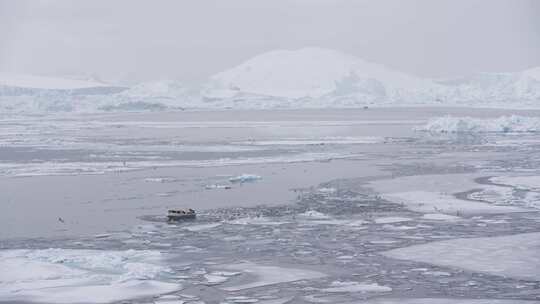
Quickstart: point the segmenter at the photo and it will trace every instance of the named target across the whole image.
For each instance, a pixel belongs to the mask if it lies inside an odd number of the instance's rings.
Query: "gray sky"
[[[0,0],[0,71],[9,72],[56,75],[77,74],[96,75],[108,81],[139,81],[166,78],[177,79],[188,82],[198,82],[215,73],[238,64],[244,60],[263,52],[280,48],[292,49],[307,46],[316,46],[336,49],[416,75],[440,77],[464,75],[480,71],[514,71],[540,65],[540,1],[532,0],[348,0],[242,0],[146,1],[124,0],[49,1]]]

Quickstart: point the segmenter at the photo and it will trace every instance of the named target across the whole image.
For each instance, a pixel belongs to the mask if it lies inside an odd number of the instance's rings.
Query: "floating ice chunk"
[[[262,177],[257,175],[251,174],[243,174],[238,176],[230,178],[229,181],[232,183],[240,183],[253,182],[262,179]]]
[[[298,217],[308,219],[317,220],[328,219],[331,217],[323,213],[313,210],[309,210],[305,212],[298,215]]]
[[[323,145],[327,144],[332,145],[360,144],[372,144],[382,142],[384,141],[384,138],[378,137],[364,136],[366,137],[334,137],[312,138],[296,138],[280,139],[272,140],[252,141],[248,141],[240,142],[237,144],[260,146],[285,146],[308,145]]]
[[[206,184],[205,189],[209,190],[216,189],[228,189],[226,190],[233,188],[229,185],[212,184],[211,185],[207,185]]]
[[[424,215],[421,217],[428,220],[445,221],[451,221],[460,220],[461,218],[457,216],[450,215],[438,213],[429,213]]]
[[[255,277],[248,282],[221,288],[224,290],[229,291],[235,291],[269,285],[281,283],[320,278],[325,276],[325,274],[315,271],[295,268],[261,265],[248,262],[238,264],[226,265],[221,267],[222,269],[240,271],[245,274],[249,274]]]
[[[273,221],[265,217],[260,216],[256,217],[249,217],[241,218],[229,221],[225,223],[236,225],[280,225],[285,224],[288,222],[278,221]]]
[[[376,283],[361,283],[350,281],[335,281],[331,283],[330,287],[322,289],[321,291],[328,292],[336,293],[349,292],[388,292],[392,291],[392,288],[385,286],[380,285]]]
[[[458,298],[454,299],[438,298],[408,298],[410,299],[402,298],[386,298],[382,299],[374,299],[363,302],[357,302],[360,304],[533,304],[538,301],[515,300],[483,299],[468,299]]]
[[[440,213],[454,215],[458,215],[493,214],[515,212],[527,212],[527,210],[521,208],[506,206],[499,206],[481,202],[461,200],[449,195],[435,192],[419,191],[409,191],[411,192],[391,193],[393,194],[384,195],[384,198],[399,204],[403,204],[409,209],[413,211],[425,213]]]
[[[375,223],[380,224],[386,224],[404,222],[411,221],[411,219],[410,218],[400,217],[382,217],[380,218],[376,218],[374,221]]]
[[[490,178],[490,181],[494,183],[512,186],[523,190],[540,191],[540,176],[536,175],[537,176],[498,176]]]
[[[151,177],[149,178],[145,178],[144,181],[147,182],[165,183],[175,182],[176,180],[175,178],[169,177]]]
[[[172,292],[181,288],[179,284],[166,282],[166,278],[170,271],[168,267],[162,265],[163,256],[159,252],[153,251],[138,251],[132,250],[122,251],[79,250],[63,249],[49,249],[45,250],[4,250],[0,252],[0,300],[7,301],[17,301],[59,303],[105,303]]]
[[[207,281],[207,283],[212,285],[216,284],[220,284],[226,282],[228,279],[228,277],[214,274],[206,274],[204,276]]]
[[[154,300],[154,304],[182,304],[186,302],[182,300],[181,300],[179,296],[173,295],[164,295]]]
[[[321,193],[334,193],[338,190],[336,188],[328,187],[324,187],[322,188],[318,188],[317,191]]]
[[[512,115],[510,116],[502,116],[498,118],[486,119],[482,119],[467,117],[457,117],[447,116],[430,119],[427,124],[423,126],[414,129],[418,131],[425,131],[433,133],[463,133],[486,132],[540,132],[540,118]]]
[[[441,241],[391,250],[383,253],[387,257],[422,262],[451,267],[457,267],[473,271],[489,273],[490,274],[530,280],[540,280],[540,256],[537,251],[540,246],[540,233],[529,233],[506,236],[478,238],[460,239]]]
[[[221,223],[210,223],[208,224],[204,224],[194,225],[184,226],[181,228],[190,231],[195,232],[212,229],[221,225]]]

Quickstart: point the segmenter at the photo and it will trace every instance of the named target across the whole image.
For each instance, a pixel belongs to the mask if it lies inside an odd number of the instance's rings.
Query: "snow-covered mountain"
[[[189,108],[217,109],[222,108],[249,108],[254,109],[277,108],[324,108],[376,106],[451,106],[529,108],[540,108],[540,67],[514,73],[481,73],[468,77],[452,79],[430,79],[417,77],[387,68],[338,51],[319,48],[305,48],[297,50],[280,50],[268,52],[254,57],[235,67],[212,76],[202,87],[188,87],[178,81],[170,80],[156,81],[138,84],[130,87],[117,86],[94,81],[0,74],[0,112],[46,112],[67,111],[84,112],[107,111],[150,111]]]

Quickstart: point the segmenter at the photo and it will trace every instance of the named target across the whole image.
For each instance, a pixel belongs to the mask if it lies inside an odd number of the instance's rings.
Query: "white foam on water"
[[[527,280],[540,280],[540,256],[537,251],[540,246],[540,233],[526,233],[506,236],[460,239],[441,241],[390,250],[382,253],[387,257],[433,264],[441,266],[462,268],[467,270]]]
[[[228,291],[236,291],[253,288],[281,283],[292,282],[302,280],[310,280],[327,276],[320,272],[304,269],[264,265],[257,264],[249,262],[239,263],[240,264],[224,265],[219,268],[221,269],[239,271],[245,274],[248,274],[254,277],[246,283],[224,287],[221,289]]]
[[[156,251],[138,251],[132,250],[118,251],[57,249],[47,249],[43,250],[4,250],[0,252],[0,301],[19,301],[57,303],[106,303],[167,293],[180,289],[180,284],[168,282],[166,278],[171,270],[163,264],[164,256]]]

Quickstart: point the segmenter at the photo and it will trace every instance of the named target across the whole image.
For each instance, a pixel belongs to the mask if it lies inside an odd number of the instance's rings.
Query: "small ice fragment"
[[[411,219],[410,218],[400,217],[383,217],[373,220],[378,224],[386,224],[404,222],[411,221]]]
[[[329,288],[322,289],[322,291],[335,293],[350,292],[388,292],[392,291],[392,288],[385,286],[380,285],[376,283],[363,283],[348,281],[333,281]]]
[[[423,215],[423,218],[429,220],[451,221],[460,220],[461,218],[457,216],[450,215],[438,213],[429,213]]]
[[[315,219],[313,220],[320,219],[327,219],[331,218],[327,215],[323,213],[313,210],[309,210],[305,212],[298,215],[298,217],[310,219]]]
[[[229,181],[232,183],[239,183],[254,182],[258,180],[262,179],[262,177],[257,175],[251,174],[243,174],[238,176],[230,178]]]

